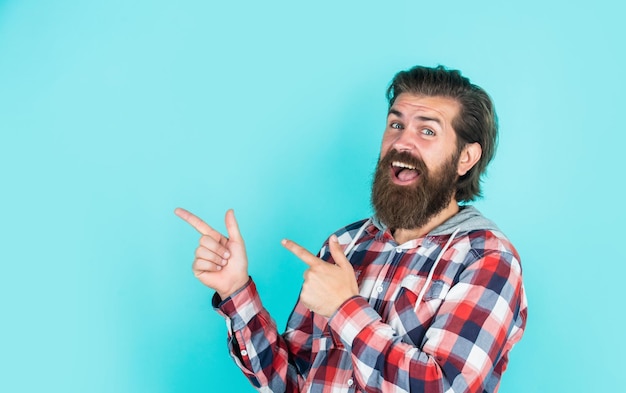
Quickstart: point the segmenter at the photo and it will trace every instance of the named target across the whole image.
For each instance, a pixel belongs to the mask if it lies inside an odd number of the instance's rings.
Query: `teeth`
[[[400,167],[410,169],[417,169],[413,166],[402,162],[397,161],[393,161],[395,162],[392,162],[392,166],[396,167]]]

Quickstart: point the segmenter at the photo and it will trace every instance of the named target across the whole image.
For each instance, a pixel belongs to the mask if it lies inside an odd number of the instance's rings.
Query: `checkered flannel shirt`
[[[421,303],[415,310],[415,303],[434,262],[450,235],[428,236],[398,245],[389,232],[370,223],[348,256],[354,268],[361,294],[349,299],[329,318],[311,313],[301,302],[297,303],[289,319],[285,333],[280,335],[274,322],[262,304],[253,281],[223,302],[216,294],[212,305],[226,318],[231,355],[256,389],[263,392],[496,392],[507,364],[509,351],[521,338],[526,320],[526,303],[518,253],[504,236],[496,230],[474,230],[457,235],[438,263]],[[335,233],[345,248],[365,221],[360,221]],[[328,261],[332,261],[327,241],[317,256]]]

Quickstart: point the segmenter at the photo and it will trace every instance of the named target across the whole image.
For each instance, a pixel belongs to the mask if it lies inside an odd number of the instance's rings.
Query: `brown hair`
[[[397,73],[394,77],[387,91],[387,97],[390,108],[398,96],[404,92],[418,95],[447,97],[454,99],[460,104],[460,111],[457,117],[451,122],[457,136],[457,146],[459,153],[467,143],[479,143],[482,149],[482,155],[478,162],[464,175],[460,177],[457,183],[456,200],[467,202],[482,196],[480,185],[481,177],[495,154],[498,135],[498,124],[494,106],[490,97],[482,88],[473,84],[457,70],[452,70],[442,66],[432,68],[421,66],[416,66],[408,70]]]

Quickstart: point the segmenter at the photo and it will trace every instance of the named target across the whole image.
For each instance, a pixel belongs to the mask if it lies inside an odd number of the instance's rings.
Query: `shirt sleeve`
[[[519,260],[512,254],[507,252],[489,251],[468,266],[461,274],[457,282],[451,287],[426,333],[423,341],[419,347],[404,343],[391,326],[382,322],[381,318],[363,297],[354,297],[345,302],[330,320],[329,325],[340,337],[346,347],[350,349],[356,377],[361,387],[367,392],[396,391],[419,392],[483,392],[496,365],[521,336],[524,318],[519,322],[520,307],[524,300]]]
[[[308,318],[298,313],[308,314],[309,310],[298,304],[291,315],[289,324],[284,337],[279,334],[275,323],[262,304],[254,282],[250,279],[247,285],[223,301],[216,293],[213,299],[213,306],[226,320],[228,332],[228,345],[231,356],[255,388],[259,389],[264,388],[274,392],[299,392],[299,387],[302,382],[302,374],[309,368],[308,361],[310,357],[311,337],[307,327]]]

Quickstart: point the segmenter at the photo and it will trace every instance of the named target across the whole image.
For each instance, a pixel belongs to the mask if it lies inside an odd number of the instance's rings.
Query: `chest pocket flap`
[[[420,305],[415,309],[416,302],[419,294],[426,282],[426,277],[415,275],[409,275],[404,277],[400,284],[388,316],[387,323],[402,337],[404,341],[413,345],[420,343],[433,318],[447,294],[450,288],[450,284],[442,280],[433,280],[429,283]]]

